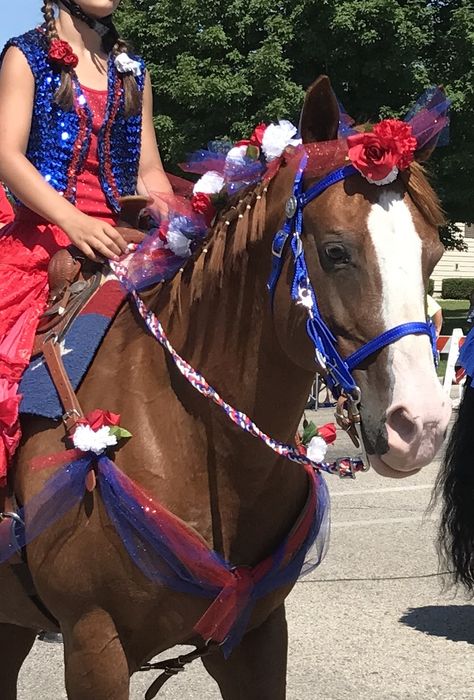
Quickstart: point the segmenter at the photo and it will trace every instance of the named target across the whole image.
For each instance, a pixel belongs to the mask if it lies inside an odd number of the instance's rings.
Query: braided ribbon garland
[[[200,373],[193,369],[176,351],[170,342],[159,320],[153,312],[148,309],[128,280],[126,268],[117,263],[110,263],[113,271],[121,283],[130,293],[139,313],[153,337],[167,350],[179,371],[199,393],[209,399],[226,413],[232,422],[248,433],[260,439],[274,452],[298,464],[311,466],[315,469],[344,477],[354,478],[355,473],[366,470],[364,464],[360,458],[352,458],[348,457],[331,463],[325,462],[317,463],[311,460],[292,445],[282,443],[272,438],[264,432],[244,413],[235,409],[225,401]]]

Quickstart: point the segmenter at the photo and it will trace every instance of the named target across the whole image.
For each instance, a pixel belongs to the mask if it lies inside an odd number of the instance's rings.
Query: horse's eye
[[[349,256],[348,252],[345,247],[341,244],[337,243],[330,243],[325,248],[325,253],[328,258],[333,262],[340,263],[349,261]]]

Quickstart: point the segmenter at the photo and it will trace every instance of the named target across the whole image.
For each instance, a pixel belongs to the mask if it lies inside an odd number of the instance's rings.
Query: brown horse
[[[295,523],[307,498],[308,480],[304,470],[271,452],[264,444],[237,429],[220,410],[196,393],[145,329],[133,306],[125,304],[111,327],[78,394],[85,412],[101,407],[121,414],[121,423],[135,436],[116,452],[116,465],[235,565],[254,565],[275,549]],[[291,262],[286,258],[271,309],[266,283],[269,275],[272,238],[284,219],[284,204],[291,191],[296,167],[283,164],[265,192],[263,184],[251,189],[225,213],[211,234],[207,248],[175,280],[146,292],[146,302],[158,315],[178,351],[233,405],[246,412],[270,435],[288,443],[296,432],[315,371],[314,351],[305,333],[306,310],[290,301]],[[196,643],[193,627],[208,605],[207,601],[154,585],[134,566],[106,515],[98,488],[27,547],[28,564],[38,596],[60,625],[64,640],[67,697],[72,700],[128,700],[130,676],[148,659],[177,644]],[[335,335],[345,356],[396,323],[425,320],[424,291],[427,280],[442,251],[437,232],[439,205],[419,166],[414,164],[408,176],[380,188],[356,175],[330,188],[304,210],[304,243],[308,265],[324,318]],[[428,337],[409,335],[374,355],[354,373],[362,391],[361,411],[365,444],[376,470],[393,477],[415,472],[432,459],[443,438],[450,411],[435,374]],[[243,639],[227,661],[219,650],[205,658],[206,669],[218,682],[224,700],[282,700],[285,696],[287,637],[284,606],[288,586],[258,601]],[[14,700],[18,673],[39,629],[52,626],[28,599],[7,564],[0,567],[0,698]],[[15,471],[15,493],[23,504],[40,491],[52,470],[31,471],[31,458],[64,450],[63,428],[45,419],[24,420],[24,436]],[[336,139],[339,109],[327,78],[320,78],[308,91],[300,123],[304,143]]]

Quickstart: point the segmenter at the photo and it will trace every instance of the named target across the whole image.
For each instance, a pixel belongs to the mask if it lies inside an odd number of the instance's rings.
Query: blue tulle
[[[19,510],[18,514],[24,525],[16,521],[5,520],[0,529],[0,563],[10,558],[14,552],[27,545],[57,521],[82,500],[85,490],[85,479],[94,456],[87,455],[59,470],[54,476],[49,479],[41,491],[30,499],[24,507]]]
[[[120,475],[115,465],[107,457],[100,457],[100,485],[101,495],[109,515],[129,555],[139,569],[153,582],[173,589],[177,591],[203,597],[214,598],[220,589],[202,579],[196,579],[188,567],[193,563],[193,550],[188,550],[189,558],[186,564],[175,555],[166,530],[148,517],[145,509],[133,499],[131,495],[125,491],[120,481]],[[209,557],[216,565],[229,568],[225,561],[213,550],[209,550]]]
[[[158,584],[186,594],[207,598],[212,602],[223,589],[222,579],[230,576],[235,568],[216,552],[202,544],[199,548],[194,546],[193,535],[183,532],[183,523],[170,514],[160,520],[150,499],[141,502],[133,496],[132,490],[138,488],[104,455],[98,457],[88,454],[63,468],[48,480],[41,492],[34,496],[18,514],[25,524],[5,522],[0,525],[0,562],[6,561],[12,554],[31,542],[81,501],[85,492],[86,475],[93,465],[97,468],[100,493],[109,516],[132,560],[148,579]],[[307,574],[319,564],[324,556],[328,534],[329,498],[325,482],[321,474],[316,474],[316,507],[303,543],[293,552],[290,534],[271,557],[269,568],[253,586],[248,598],[244,599],[228,636],[223,643],[224,654],[228,655],[244,633],[255,603],[261,598],[281,587],[295,582],[300,574]]]
[[[435,146],[447,145],[449,141],[449,111],[451,103],[444,92],[439,87],[431,86],[421,95],[405,117],[405,121],[412,123],[413,133],[417,140],[419,149]]]

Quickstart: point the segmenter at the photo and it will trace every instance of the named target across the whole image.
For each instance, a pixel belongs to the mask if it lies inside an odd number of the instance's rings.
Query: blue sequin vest
[[[1,59],[10,46],[17,46],[25,55],[35,80],[35,99],[29,140],[26,156],[47,182],[72,203],[76,202],[76,180],[89,151],[92,117],[87,101],[75,76],[73,76],[75,99],[74,109],[66,111],[54,102],[54,95],[60,83],[60,74],[53,69],[48,59],[46,38],[42,30],[36,29],[10,40],[5,47]],[[125,117],[124,110],[124,92],[121,78],[116,69],[111,55],[108,65],[108,100],[105,119],[98,138],[100,182],[111,209],[115,212],[120,211],[119,197],[135,194],[137,181],[141,141],[141,114]],[[133,57],[141,62],[142,74],[136,79],[139,91],[143,93],[145,70],[143,60]]]

